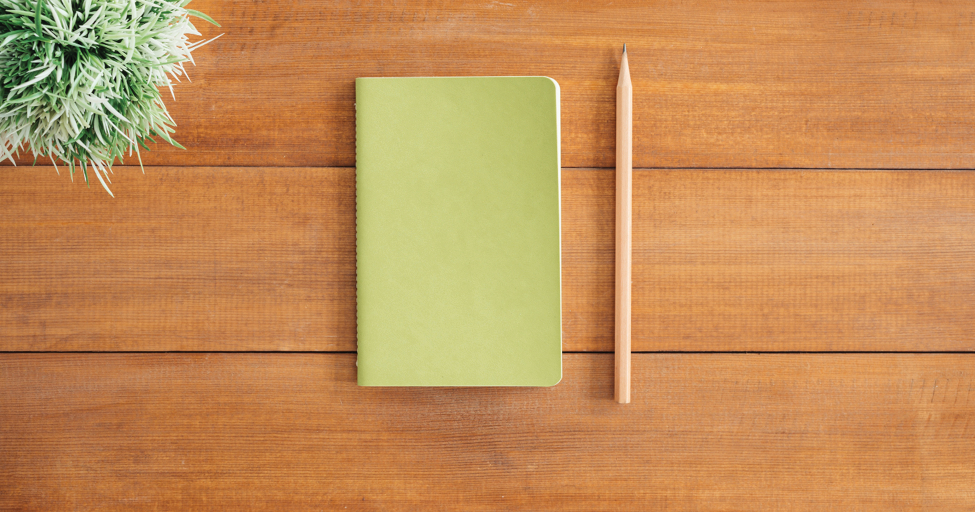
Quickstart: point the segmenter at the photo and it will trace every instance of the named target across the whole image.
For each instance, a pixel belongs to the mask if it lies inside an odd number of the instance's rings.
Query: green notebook
[[[364,386],[552,386],[561,380],[560,143],[559,86],[548,77],[451,77],[447,78],[360,78],[356,80],[356,157],[358,384]]]

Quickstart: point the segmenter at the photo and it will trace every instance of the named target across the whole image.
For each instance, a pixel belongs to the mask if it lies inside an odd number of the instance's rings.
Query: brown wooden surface
[[[938,170],[975,168],[975,8],[966,2],[744,1],[311,1],[195,0],[191,6],[214,16],[224,28],[199,25],[206,35],[227,34],[197,53],[198,64],[168,103],[187,152],[159,146],[145,156],[147,173],[117,167],[114,198],[45,169],[3,169],[0,181],[0,510],[850,510],[975,510],[975,173]],[[563,166],[563,327],[566,352],[609,352],[613,347],[614,96],[620,45],[626,42],[634,87],[634,216],[633,350],[633,404],[614,404],[612,354],[568,353],[563,383],[544,389],[358,389],[352,353],[144,353],[152,351],[354,351],[354,82],[356,76],[547,74],[561,83]]]
[[[96,187],[91,190],[45,169],[8,169],[0,195],[0,325],[4,326],[0,350],[38,351],[293,350],[355,350],[354,169],[176,168],[120,169],[115,201]],[[975,172],[879,172],[644,170],[634,173],[633,349],[637,351],[874,351],[975,350]],[[563,325],[566,351],[613,351],[614,171],[569,169],[563,171]]]
[[[144,177],[137,168],[119,169],[114,201],[95,184],[87,191],[84,183],[51,176],[53,169],[7,169],[0,194],[0,325],[4,326],[0,350],[355,350],[355,220],[354,169],[255,169],[147,168]]]
[[[311,1],[195,0],[193,6],[221,21],[222,29],[198,23],[205,35],[227,34],[198,53],[197,66],[187,68],[194,83],[177,86],[175,100],[168,100],[185,152],[161,146],[143,158],[153,165],[286,166],[354,166],[354,78],[359,76],[548,75],[562,84],[563,165],[570,167],[613,167],[614,93],[621,45],[627,42],[635,92],[634,167],[766,167],[975,168],[975,130],[970,121],[975,105],[975,9],[969,2],[896,0],[882,2],[840,1],[566,1]]]
[[[353,354],[10,354],[0,355],[0,454],[0,509],[321,510],[858,510],[972,510],[975,478],[975,355],[850,355],[634,354],[633,403],[625,406],[613,402],[613,362],[611,354],[566,354],[564,382],[552,388],[357,388]]]

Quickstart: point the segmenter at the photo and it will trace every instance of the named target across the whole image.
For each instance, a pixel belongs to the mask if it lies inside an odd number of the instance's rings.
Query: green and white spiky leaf
[[[72,175],[79,166],[87,181],[90,168],[109,194],[108,182],[112,164],[126,154],[139,156],[139,147],[147,149],[154,136],[180,148],[171,135],[175,130],[175,123],[168,113],[159,93],[159,87],[166,87],[175,98],[172,85],[186,74],[183,63],[192,60],[191,51],[213,40],[190,41],[190,36],[201,36],[189,19],[195,16],[215,24],[208,16],[186,8],[189,0],[0,0],[0,160],[9,159],[26,145],[36,156],[50,156],[54,162],[67,162]]]

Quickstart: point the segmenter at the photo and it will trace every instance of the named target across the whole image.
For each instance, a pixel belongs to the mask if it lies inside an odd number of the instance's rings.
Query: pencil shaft
[[[617,105],[616,178],[617,182],[616,249],[616,278],[615,383],[615,396],[617,403],[630,403],[631,327],[632,216],[632,85],[629,72],[627,55],[624,49],[617,89]]]

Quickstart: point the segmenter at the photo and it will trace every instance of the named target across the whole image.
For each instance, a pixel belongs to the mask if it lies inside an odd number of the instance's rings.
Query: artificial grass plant
[[[183,63],[192,60],[191,52],[210,40],[189,41],[189,36],[201,36],[190,20],[191,15],[215,24],[207,15],[186,8],[189,0],[0,0],[0,161],[10,159],[27,144],[35,156],[50,156],[57,170],[57,161],[66,162],[72,175],[79,166],[87,184],[89,168],[111,196],[109,175],[113,162],[134,151],[141,165],[140,146],[147,150],[154,137],[182,148],[171,136],[176,127],[161,98],[158,87],[167,87],[175,99],[172,84],[186,74]]]

